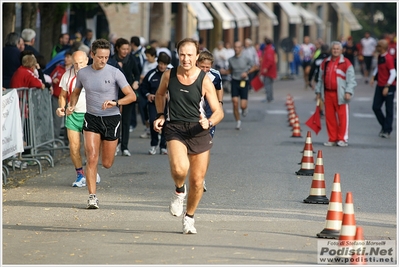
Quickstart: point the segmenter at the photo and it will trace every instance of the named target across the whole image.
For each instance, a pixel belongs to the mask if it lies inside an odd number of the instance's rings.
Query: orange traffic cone
[[[313,152],[311,144],[307,143],[305,143],[305,147],[304,147],[302,159],[301,164],[301,169],[295,173],[298,175],[305,175],[309,176],[314,174],[314,165]],[[323,172],[324,174],[324,169]]]
[[[288,105],[293,103],[293,97],[289,94],[287,94],[286,101],[285,105]]]
[[[321,232],[317,234],[317,237],[322,238],[330,238],[334,239],[339,238],[341,227],[343,214],[342,197],[340,181],[340,173],[335,173],[334,180],[331,193],[329,205],[327,213],[326,218],[325,228]]]
[[[366,265],[365,254],[364,247],[365,241],[363,233],[363,228],[361,227],[356,227],[355,241],[353,247],[353,249],[358,253],[355,253],[352,257],[351,261],[351,265]]]
[[[316,152],[313,150],[313,147],[311,137],[311,131],[308,131],[307,133],[307,137],[306,137],[304,149],[301,151],[302,154],[305,149],[306,145],[306,144],[310,144],[311,151],[314,153]]]
[[[287,111],[294,110],[295,110],[295,106],[293,101],[287,105]]]
[[[319,150],[316,162],[316,166],[314,170],[313,178],[309,195],[306,199],[302,200],[306,203],[319,204],[328,204],[329,202],[328,197],[327,199],[325,189],[324,170],[322,152],[323,151]],[[312,154],[312,158],[313,160],[313,156]]]
[[[299,122],[299,118],[296,114],[295,121],[295,123],[294,123],[292,131],[292,136],[290,137],[302,137],[301,134],[300,124]]]
[[[351,192],[347,192],[343,215],[341,228],[339,238],[339,246],[342,251],[348,251],[351,249],[351,245],[355,239],[356,231],[356,225],[354,212],[354,208],[352,194]],[[348,258],[352,255],[345,254],[344,255],[340,255],[339,259],[340,258]]]
[[[297,115],[295,111],[296,110],[292,110],[289,112],[288,123],[289,121],[289,126],[292,127],[294,126],[295,120],[295,119]]]

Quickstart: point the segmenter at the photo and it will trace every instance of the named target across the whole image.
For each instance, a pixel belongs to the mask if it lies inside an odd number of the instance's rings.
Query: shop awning
[[[213,15],[220,17],[220,18],[222,21],[222,28],[224,29],[228,29],[235,28],[235,19],[228,9],[223,3],[219,2],[211,2],[211,4],[214,9],[214,12],[213,12],[212,8],[211,11],[213,14],[215,12],[217,13]]]
[[[198,30],[214,29],[213,18],[211,14],[210,14],[208,10],[203,3],[199,2],[189,2],[187,6],[190,13],[191,13],[196,17],[198,22],[197,25]]]
[[[303,20],[304,25],[310,26],[308,25],[314,25],[315,21],[314,16],[311,14],[305,9],[300,5],[296,5],[297,9]]]
[[[272,20],[274,26],[279,24],[277,17],[269,7],[263,3],[261,3],[257,2],[256,4],[261,11],[268,17]]]
[[[239,4],[240,3],[232,2],[225,2],[226,5],[231,12],[235,18],[236,23],[238,28],[248,27],[251,26],[251,23],[246,13]]]
[[[300,15],[298,10],[292,3],[288,2],[279,2],[279,4],[284,11],[286,13],[290,24],[298,24],[302,23],[301,15]]]
[[[251,21],[251,25],[256,27],[259,26],[259,21],[257,15],[253,12],[249,6],[244,3],[238,3],[242,8],[248,16]]]
[[[331,4],[336,11],[348,22],[352,31],[361,30],[362,28],[357,19],[346,3],[342,2],[337,2],[335,3],[331,3]]]
[[[325,25],[322,19],[317,15],[313,12],[312,11],[308,11],[309,13],[313,15],[315,23],[321,27],[323,30],[325,27]]]

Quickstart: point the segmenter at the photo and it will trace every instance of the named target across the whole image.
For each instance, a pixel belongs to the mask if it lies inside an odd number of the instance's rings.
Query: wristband
[[[157,119],[158,119],[162,116],[164,116],[164,113],[157,113],[156,118]]]
[[[118,100],[111,100],[114,101],[116,103],[116,107],[120,108],[119,107]]]

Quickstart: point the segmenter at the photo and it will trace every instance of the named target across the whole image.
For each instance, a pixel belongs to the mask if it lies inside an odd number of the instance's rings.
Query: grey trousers
[[[262,82],[264,83],[264,87],[266,92],[266,99],[269,103],[270,102],[274,100],[273,93],[273,79],[269,77],[263,76],[262,77]]]

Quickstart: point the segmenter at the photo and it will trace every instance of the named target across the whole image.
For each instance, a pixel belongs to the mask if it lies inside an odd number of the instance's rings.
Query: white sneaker
[[[127,156],[130,157],[131,156],[131,152],[130,154],[129,150],[125,149],[124,151],[123,149],[123,154],[122,152],[123,156]]]
[[[337,146],[341,147],[345,147],[348,146],[348,143],[344,141],[338,141],[337,144]]]
[[[242,121],[238,120],[236,126],[236,130],[240,130],[241,128],[241,122]]]
[[[191,218],[187,216],[183,216],[182,222],[183,224],[183,234],[196,234],[197,232],[196,228],[194,226],[195,221],[194,218]]]
[[[99,207],[99,203],[98,198],[94,195],[90,194],[89,197],[87,207],[87,209],[98,209]]]
[[[177,193],[175,190],[170,204],[169,210],[172,215],[175,216],[179,217],[180,216],[183,214],[183,204],[185,197],[187,193],[186,189],[186,185],[184,183],[184,193]]]
[[[155,155],[156,153],[156,146],[151,146],[151,147],[148,152],[149,152],[150,155]]]
[[[99,174],[97,172],[96,183],[97,184],[99,184],[101,180],[101,178]]]
[[[248,108],[244,108],[246,109],[242,109],[242,116],[245,117],[247,116],[248,112]]]
[[[86,186],[86,179],[84,175],[83,177],[83,175],[79,173],[78,175],[77,173],[77,177],[75,181],[74,183],[73,181],[72,187],[82,187]]]
[[[134,131],[134,128],[131,126],[130,125],[129,131],[130,133]]]
[[[116,148],[115,156],[117,156],[117,155],[120,150],[120,144],[118,144]]]
[[[334,142],[325,142],[324,145],[325,146],[330,147],[335,146],[338,144]]]
[[[146,138],[146,139],[150,138],[150,129],[148,128],[146,128],[144,133],[140,135],[140,138]]]
[[[162,148],[160,151],[160,154],[163,155],[167,155],[168,153],[166,148]]]

